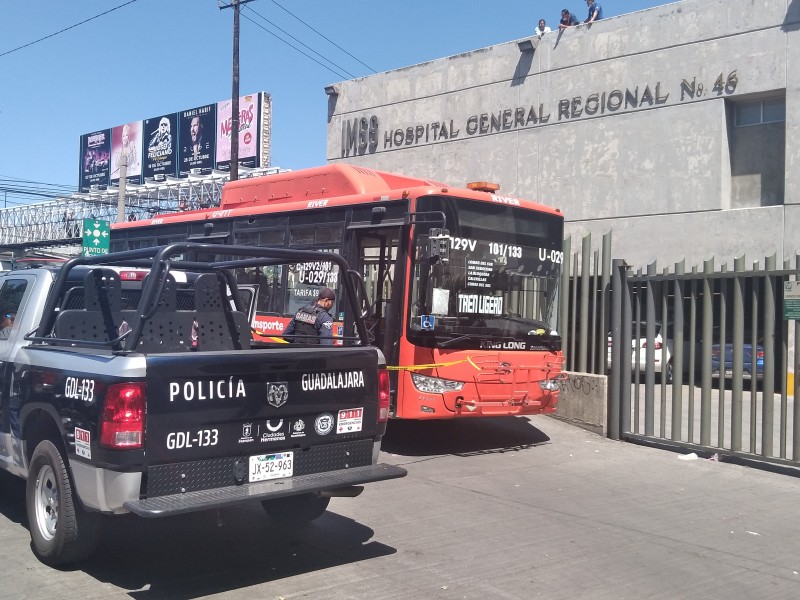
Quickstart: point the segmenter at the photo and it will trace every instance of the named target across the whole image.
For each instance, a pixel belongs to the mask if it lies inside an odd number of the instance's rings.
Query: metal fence
[[[605,235],[601,250],[592,250],[591,237],[582,238],[579,251],[572,251],[572,239],[565,240],[565,256],[570,256],[562,277],[560,327],[563,338],[567,370],[609,375],[608,428],[610,437],[793,467],[800,467],[800,410],[795,410],[795,399],[800,396],[794,376],[796,357],[800,357],[800,326],[797,321],[783,319],[783,283],[800,279],[800,255],[779,269],[774,255],[748,265],[744,257],[737,258],[732,266],[715,266],[713,258],[687,271],[683,262],[659,271],[655,262],[643,270],[633,271],[621,260],[611,260],[611,234]]]

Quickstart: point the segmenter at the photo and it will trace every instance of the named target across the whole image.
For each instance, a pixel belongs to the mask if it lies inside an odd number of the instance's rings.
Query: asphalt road
[[[0,474],[0,594],[3,598],[88,600],[96,598],[177,599],[199,598],[268,599],[533,599],[800,599],[800,479],[709,460],[683,460],[671,452],[611,441],[544,416],[447,423],[391,423],[383,461],[406,466],[407,478],[371,484],[358,499],[333,499],[329,513],[301,531],[285,531],[268,522],[259,505],[223,512],[221,525],[215,512],[158,520],[121,517],[108,520],[99,551],[93,559],[72,569],[56,570],[42,565],[32,556],[24,511],[24,484],[11,476]]]

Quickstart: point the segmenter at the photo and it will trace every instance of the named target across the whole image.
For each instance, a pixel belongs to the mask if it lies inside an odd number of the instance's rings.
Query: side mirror
[[[449,254],[451,238],[447,229],[431,228],[429,235],[429,250],[428,254],[431,264],[441,263],[443,264],[449,262]]]

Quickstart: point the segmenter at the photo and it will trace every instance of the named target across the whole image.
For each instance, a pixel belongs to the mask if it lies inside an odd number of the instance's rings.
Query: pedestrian
[[[563,30],[567,28],[578,26],[580,24],[578,20],[575,15],[571,14],[569,10],[565,8],[561,13],[561,19],[559,23],[559,29]]]
[[[284,331],[284,337],[290,342],[320,345],[333,345],[333,335],[332,331],[333,319],[329,312],[335,302],[335,293],[330,288],[324,287],[319,292],[316,302],[299,309]]]
[[[551,30],[546,24],[545,19],[540,19],[534,33],[539,37],[547,33],[551,32]]]
[[[586,0],[587,5],[589,10],[587,19],[584,23],[588,24],[603,18],[602,7],[593,0]]]

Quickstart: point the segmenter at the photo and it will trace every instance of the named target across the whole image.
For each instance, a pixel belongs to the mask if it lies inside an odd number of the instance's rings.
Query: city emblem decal
[[[276,408],[279,408],[287,402],[288,398],[288,382],[269,382],[268,387],[267,400],[270,405]]]

